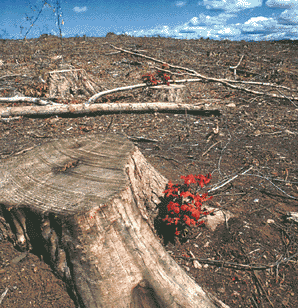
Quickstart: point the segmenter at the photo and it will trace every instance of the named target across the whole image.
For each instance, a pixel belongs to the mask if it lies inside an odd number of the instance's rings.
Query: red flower
[[[202,202],[212,198],[213,197],[208,198],[207,192],[201,195],[192,193],[189,187],[190,184],[195,184],[202,187],[210,182],[211,178],[211,173],[205,176],[201,175],[190,175],[180,177],[184,180],[184,185],[174,184],[170,181],[167,186],[167,189],[164,191],[165,197],[170,197],[166,208],[169,214],[165,218],[161,219],[168,225],[175,224],[175,226],[198,226],[204,223],[204,221],[198,221],[202,215],[206,215],[210,213],[206,211],[201,212]],[[178,229],[178,227],[176,227],[175,235],[179,235],[182,233]],[[186,198],[190,198],[187,200],[190,202],[183,202]]]
[[[183,219],[188,226],[192,225],[191,224],[191,221],[189,216],[186,215],[185,214]]]
[[[179,220],[181,219],[177,217],[175,217],[174,220],[175,225],[177,225]],[[176,227],[176,229],[177,229],[177,228]]]
[[[193,198],[194,198],[194,195],[188,191],[184,192],[182,192],[180,193],[180,197],[188,198],[187,197],[189,196]]]
[[[192,183],[194,183],[195,185],[196,181],[195,176],[191,174],[186,176],[181,176],[181,179],[184,179],[184,184],[189,185]]]
[[[187,211],[189,207],[185,204],[182,204],[181,207],[182,212],[183,211]]]
[[[171,195],[175,197],[179,197],[178,196],[177,194],[173,194],[173,192],[176,193],[178,193],[178,187],[172,188],[177,185],[173,185],[171,181],[170,180],[167,186],[168,186],[168,190],[167,188],[163,193],[167,195],[165,196],[168,197]]]
[[[200,210],[194,210],[192,213],[192,217],[196,218],[194,219],[197,220],[200,218],[201,214]]]
[[[211,181],[211,177],[212,179],[210,172],[207,176],[199,175],[196,176],[196,178],[198,182],[198,183],[201,187],[202,188]]]

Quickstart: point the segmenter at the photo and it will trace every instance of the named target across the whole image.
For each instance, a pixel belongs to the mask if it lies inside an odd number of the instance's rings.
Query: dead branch
[[[141,142],[158,142],[158,140],[154,139],[147,138],[143,137],[134,137],[128,136],[126,135],[127,138],[132,141]]]
[[[245,84],[246,82],[239,81],[235,81],[224,79],[220,79],[216,78],[208,77],[199,73],[194,70],[179,66],[172,65],[163,61],[154,58],[138,53],[136,53],[120,48],[108,43],[105,43],[118,50],[141,57],[154,61],[158,63],[167,64],[169,67],[177,69],[184,70],[191,73],[192,76],[196,76],[208,81],[221,83],[222,84],[228,87],[238,90],[257,95],[261,95],[268,96],[273,98],[277,98],[284,99],[284,96],[282,96],[275,94],[271,94],[248,89],[231,84],[231,83],[236,82]],[[271,86],[276,87],[280,87],[280,86],[272,84],[268,84]],[[298,97],[291,97],[292,100],[298,100]],[[295,91],[294,89],[290,89],[290,91]],[[267,84],[261,84],[264,85],[269,85]]]
[[[241,62],[244,57],[244,56],[243,54],[240,60],[237,65],[232,67],[231,65],[230,68],[231,69],[235,70],[234,71],[234,77],[236,80],[237,69],[241,63]]]
[[[240,174],[237,174],[223,183],[224,184],[220,184],[219,186],[214,187],[209,190],[208,189],[208,193],[219,189],[226,185],[235,179],[240,175],[244,175],[245,174],[253,168],[253,166],[252,166],[245,171]],[[217,185],[216,183],[215,185]]]
[[[289,88],[285,86],[275,84],[271,83],[257,82],[253,81],[233,80],[225,79],[221,79],[224,81],[231,83],[239,83],[243,84],[254,85],[267,86],[275,88],[279,88],[290,91],[297,91],[297,90]],[[187,73],[179,73],[173,72],[169,70],[160,68],[152,65],[153,66],[148,66],[151,68],[157,69],[164,72],[174,75],[180,76],[187,75],[191,76],[195,76],[195,74]],[[186,82],[190,80],[195,81],[202,81],[202,79],[187,79],[182,81],[185,82]],[[182,80],[177,80],[173,82],[181,82]],[[283,94],[279,92],[282,96]]]
[[[207,154],[214,146],[221,142],[221,141],[222,140],[218,141],[208,148],[202,155],[203,156]]]
[[[104,91],[96,94],[91,97],[88,101],[88,103],[94,103],[98,98],[103,96],[109,94],[117,92],[135,89],[144,87],[148,87],[149,86],[145,83],[141,83],[143,84],[140,84],[118,88],[113,89]],[[169,83],[180,83],[193,82],[197,82],[202,80],[200,79],[185,79],[183,80],[179,80],[175,81],[171,80],[168,80]]]
[[[208,101],[204,101],[194,104],[189,104],[167,103],[162,102],[146,103],[116,103],[94,104],[83,103],[83,104],[56,105],[40,106],[7,107],[0,108],[0,117],[5,118],[12,116],[50,115],[69,114],[80,114],[102,112],[152,112],[175,111],[184,111],[186,110],[191,111],[216,110],[220,108],[218,105],[212,104],[208,104]]]
[[[93,103],[100,97],[108,94],[122,91],[135,89],[138,88],[145,87],[148,85],[144,83],[135,85],[129,86],[127,86],[119,88],[117,88],[105,91],[98,93],[92,96],[88,101],[89,105],[91,103]]]
[[[19,74],[14,74],[10,75],[6,75],[0,76],[0,79],[3,79],[7,77],[7,78],[12,77],[18,76],[27,77],[27,75]]]
[[[252,174],[246,173],[249,171],[253,169],[255,167],[251,166],[250,168],[243,172],[235,175],[231,178],[225,181],[223,182],[225,183],[218,183],[214,185],[214,187],[208,190],[208,193],[212,192],[221,188],[237,178],[237,177],[242,176],[252,176],[260,178],[267,180],[270,184],[289,198],[296,200],[298,200],[298,198],[294,196],[292,196],[288,194],[278,186],[277,185],[273,183],[271,179],[261,174]],[[219,186],[215,186],[218,185],[219,184]]]
[[[3,103],[12,102],[30,102],[35,103],[41,105],[50,105],[48,104],[55,105],[61,105],[61,104],[50,101],[47,101],[40,98],[28,97],[22,97],[16,96],[14,97],[0,97],[0,102],[5,102]]]
[[[276,267],[283,263],[287,263],[288,262],[292,259],[298,256],[298,252],[297,252],[288,258],[284,258],[273,263],[269,264],[247,264],[243,264],[237,263],[221,260],[215,260],[207,259],[193,258],[178,256],[178,258],[190,261],[198,261],[199,263],[206,264],[215,265],[221,267],[232,268],[240,270],[247,270],[251,271],[258,270],[265,270],[267,269]]]

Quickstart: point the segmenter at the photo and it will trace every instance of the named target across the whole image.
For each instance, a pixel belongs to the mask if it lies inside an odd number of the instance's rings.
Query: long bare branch
[[[257,91],[241,87],[231,84],[236,82],[239,83],[244,83],[242,84],[248,83],[248,82],[236,81],[231,80],[223,79],[208,77],[199,73],[194,70],[187,68],[170,64],[165,62],[142,54],[129,51],[115,46],[111,44],[108,44],[112,47],[123,52],[124,52],[148,59],[158,63],[167,64],[169,67],[177,69],[184,70],[188,72],[193,76],[199,77],[203,79],[208,81],[220,83],[228,87],[246,92],[251,94],[268,96],[273,98],[277,98],[284,99],[284,96],[282,96],[275,94],[271,94]],[[260,84],[265,86],[269,85],[275,87],[280,87],[282,86],[271,84]],[[291,97],[292,100],[298,100],[298,97]],[[294,91],[293,89],[289,89],[290,91]],[[251,82],[249,82],[252,84],[255,84]]]
[[[153,112],[176,111],[194,111],[217,110],[221,107],[213,101],[209,103],[205,100],[194,104],[185,104],[157,102],[151,103],[115,103],[93,104],[84,103],[82,104],[54,105],[40,106],[7,107],[0,108],[0,117],[5,118],[12,116],[48,115],[71,114],[80,114],[102,112]]]
[[[117,92],[135,89],[143,87],[147,87],[149,86],[145,83],[140,84],[128,86],[127,86],[119,88],[115,88],[110,90],[105,90],[107,91],[100,92],[92,96],[88,101],[88,103],[93,103],[100,97],[109,94]],[[175,81],[171,80],[168,80],[169,83],[180,83],[193,82],[197,82],[202,80],[200,79],[185,79],[183,80],[179,80]],[[154,87],[153,85],[152,87]]]

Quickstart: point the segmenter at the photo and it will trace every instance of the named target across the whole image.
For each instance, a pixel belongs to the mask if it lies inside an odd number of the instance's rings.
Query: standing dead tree
[[[29,250],[33,245],[44,246],[44,253],[48,258],[57,275],[66,281],[72,287],[80,307],[144,307],[153,308],[158,307],[211,308],[227,306],[211,295],[203,291],[169,255],[159,241],[153,227],[153,215],[166,184],[167,180],[151,166],[133,143],[121,135],[109,134],[101,134],[93,136],[73,138],[51,142],[0,162],[0,208],[3,215],[10,224],[16,245],[23,250]]]

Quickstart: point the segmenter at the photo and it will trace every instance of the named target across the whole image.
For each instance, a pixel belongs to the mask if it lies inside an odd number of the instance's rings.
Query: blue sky
[[[110,31],[118,34],[125,33],[135,36],[160,36],[189,39],[207,38],[219,40],[223,39],[252,41],[290,39],[298,39],[298,0],[216,0],[212,1],[206,0],[179,0],[175,1],[167,0],[112,0],[104,1],[84,0],[80,1],[70,0],[59,0],[61,4],[61,12],[55,10],[57,0],[42,0],[0,0],[0,34],[1,38],[22,39],[42,8],[43,8],[38,20],[31,29],[26,38],[38,37],[44,33],[58,35],[59,31],[57,25],[57,12],[63,21],[62,32],[64,37],[80,36],[84,35],[96,37],[104,36]]]

